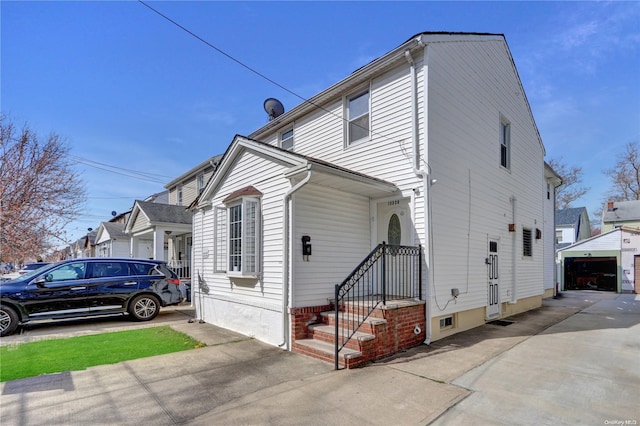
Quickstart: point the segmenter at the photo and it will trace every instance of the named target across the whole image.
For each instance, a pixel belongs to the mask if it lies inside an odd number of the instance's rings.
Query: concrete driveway
[[[639,404],[640,301],[633,295],[590,292],[573,292],[560,299],[545,300],[543,308],[512,317],[513,323],[506,327],[486,325],[428,345],[423,345],[359,369],[334,371],[331,364],[280,350],[239,334],[198,322],[176,321],[171,326],[207,344],[205,348],[91,368],[83,371],[65,372],[0,384],[0,423],[15,425],[68,425],[75,424],[110,425],[346,425],[507,424],[514,425],[567,424],[611,424],[604,421],[619,420],[640,421]]]

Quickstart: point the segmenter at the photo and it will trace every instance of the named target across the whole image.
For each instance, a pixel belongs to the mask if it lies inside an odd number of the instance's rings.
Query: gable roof
[[[630,201],[619,201],[613,202],[613,208],[610,210],[606,204],[603,213],[603,223],[640,220],[640,200],[634,200]]]
[[[296,106],[292,109],[277,117],[250,134],[248,138],[260,140],[273,131],[292,122],[299,117],[307,114],[317,109],[322,109],[322,105],[335,99],[341,98],[344,93],[353,90],[364,81],[375,76],[383,70],[387,69],[396,64],[402,62],[406,63],[406,53],[426,49],[429,44],[453,42],[486,42],[491,41],[503,44],[507,57],[512,67],[512,71],[522,94],[534,130],[538,141],[544,153],[544,146],[539,131],[535,122],[531,108],[504,34],[492,33],[457,32],[421,32],[410,38],[405,42],[378,58],[359,68],[342,80]]]
[[[129,232],[141,214],[145,217],[149,226],[153,226],[163,224],[179,224],[192,225],[192,214],[183,206],[165,204],[136,200],[130,217],[125,228],[125,232]]]
[[[618,227],[601,234],[593,236],[589,238],[582,240],[576,242],[567,246],[557,249],[558,252],[567,250],[567,251],[578,248],[583,249],[586,247],[590,247],[593,242],[599,240],[603,240],[609,237],[613,234],[618,233],[622,234],[623,232],[636,234],[640,234],[640,229],[637,229],[625,227]],[[620,242],[620,239],[616,240]]]
[[[577,226],[582,216],[583,212],[587,212],[585,207],[579,207],[577,208],[569,208],[560,210],[556,210],[555,214],[555,218],[556,226],[567,226],[572,225]]]
[[[124,231],[125,229],[125,225],[126,224],[122,223],[102,222],[100,227],[97,232],[102,235],[102,232],[107,232],[110,238],[110,239],[114,240],[120,238],[128,238]]]
[[[168,189],[177,185],[182,182],[183,182],[208,169],[209,168],[215,168],[219,163],[222,158],[222,155],[216,155],[204,161],[198,165],[190,169],[179,176],[175,178],[165,185],[164,187]]]
[[[334,186],[342,190],[374,195],[390,194],[398,189],[393,183],[339,166],[328,162],[285,150],[279,147],[245,137],[237,134],[224,155],[217,169],[202,193],[194,201],[189,208],[206,205],[206,201],[216,190],[238,157],[247,151],[257,153],[272,161],[289,166],[289,170],[283,176],[296,183],[304,178],[309,171],[314,171],[312,181],[327,186]],[[339,181],[341,185],[334,185]]]

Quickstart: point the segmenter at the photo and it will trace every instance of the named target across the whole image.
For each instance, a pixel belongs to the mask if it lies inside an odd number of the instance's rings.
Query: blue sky
[[[86,183],[89,197],[84,215],[68,229],[72,240],[110,218],[110,211],[123,212],[131,208],[133,201],[163,190],[164,184],[213,155],[223,153],[235,134],[247,135],[269,121],[262,105],[266,98],[277,97],[289,111],[302,100],[262,78],[172,24],[139,2],[21,2],[0,1],[1,39],[1,108],[18,127],[26,123],[43,138],[53,132],[65,138]],[[615,165],[615,157],[629,142],[640,141],[640,2],[217,2],[151,2],[147,3],[229,55],[306,99],[338,81],[422,31],[483,32],[505,34],[549,158],[561,159],[566,165],[582,167],[589,194],[575,204],[592,212],[600,206],[609,183],[602,171]],[[144,179],[128,177],[134,171],[143,173]]]

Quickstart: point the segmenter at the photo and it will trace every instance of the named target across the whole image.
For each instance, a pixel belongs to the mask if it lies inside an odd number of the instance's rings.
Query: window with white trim
[[[242,196],[228,201],[225,207],[216,207],[216,237],[215,268],[217,272],[227,272],[228,275],[254,277],[259,273],[260,260],[259,256],[261,219],[260,212],[260,200],[255,197]]]
[[[501,117],[500,122],[500,165],[506,169],[510,169],[510,130],[511,126],[509,122],[503,117]]]
[[[180,184],[177,189],[177,199],[176,203],[179,207],[180,206],[183,204],[183,188],[182,184]]]
[[[202,172],[197,175],[196,183],[197,187],[197,193],[200,194],[204,189],[205,184],[204,179],[204,172]]]
[[[292,150],[294,145],[294,136],[293,129],[291,129],[280,134],[280,147],[286,150]]]
[[[347,120],[347,127],[346,134],[347,145],[351,145],[353,143],[369,137],[370,129],[370,94],[369,89],[347,98],[346,112]]]

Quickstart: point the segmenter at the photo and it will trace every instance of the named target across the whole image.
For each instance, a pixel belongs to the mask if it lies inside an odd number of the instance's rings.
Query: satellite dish
[[[284,113],[284,107],[282,103],[278,100],[274,98],[269,98],[264,101],[264,108],[268,115],[270,120],[272,120]]]
[[[111,215],[115,217],[117,214],[117,212],[116,211],[112,211],[111,214]]]

